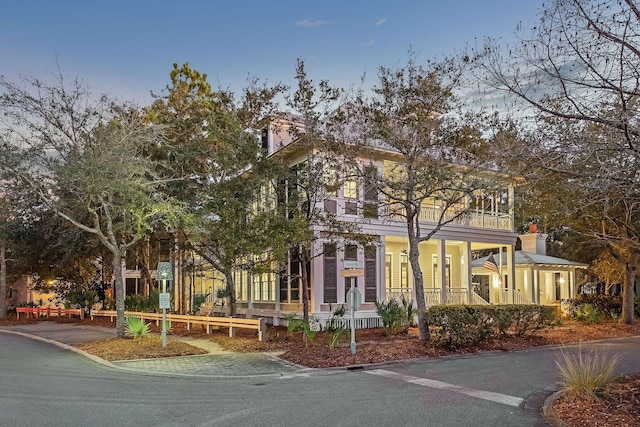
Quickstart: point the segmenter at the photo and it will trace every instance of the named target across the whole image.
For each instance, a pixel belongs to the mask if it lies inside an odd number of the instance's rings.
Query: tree
[[[639,75],[640,55],[640,9],[634,0],[585,1],[573,0],[557,0],[543,6],[540,15],[540,23],[528,34],[523,34],[519,43],[509,49],[508,57],[502,55],[500,46],[490,39],[482,49],[482,79],[493,89],[502,90],[517,107],[510,110],[512,119],[520,123],[522,129],[531,131],[527,142],[516,149],[501,150],[512,158],[526,156],[530,163],[529,167],[520,171],[534,182],[541,176],[563,182],[571,196],[571,202],[559,206],[572,230],[588,237],[602,246],[624,266],[623,318],[626,323],[634,323],[634,287],[640,247],[639,210],[640,130],[638,97],[640,93]]]
[[[421,340],[428,340],[423,274],[419,261],[419,244],[428,241],[445,226],[465,216],[470,210],[470,199],[481,191],[493,192],[506,178],[490,171],[491,164],[486,162],[488,143],[480,136],[484,125],[472,115],[465,116],[460,112],[454,92],[458,87],[468,62],[448,59],[419,66],[412,53],[406,65],[397,69],[380,67],[378,82],[371,97],[358,96],[346,113],[347,138],[361,150],[368,162],[357,162],[360,172],[376,191],[371,199],[382,205],[383,210],[405,220],[409,246],[409,260],[413,276]],[[425,205],[438,206],[437,215],[427,225],[419,215]]]
[[[163,191],[166,183],[155,175],[157,167],[148,154],[161,137],[161,127],[151,125],[137,109],[127,106],[118,106],[103,96],[95,100],[83,83],[76,79],[68,85],[61,73],[52,84],[33,78],[26,78],[19,85],[0,77],[0,108],[4,114],[2,155],[0,159],[3,178],[19,183],[23,189],[78,229],[95,236],[111,254],[116,298],[116,330],[119,337],[125,336],[124,297],[122,266],[127,250],[153,229],[171,220],[179,206],[168,199]]]
[[[229,303],[230,315],[235,315],[236,307],[235,285],[233,272],[237,269],[252,270],[260,264],[255,260],[268,249],[273,253],[277,239],[277,217],[273,211],[249,209],[259,197],[261,188],[271,175],[269,161],[258,144],[259,121],[273,112],[274,99],[283,89],[281,85],[270,87],[261,84],[255,79],[251,79],[238,100],[234,94],[224,90],[213,91],[204,75],[185,64],[180,68],[175,63],[171,75],[171,82],[164,97],[158,99],[150,110],[156,121],[167,126],[167,141],[158,149],[169,161],[166,176],[179,179],[170,191],[189,207],[187,216],[176,230],[184,247],[192,249],[225,277],[226,285],[223,295]]]

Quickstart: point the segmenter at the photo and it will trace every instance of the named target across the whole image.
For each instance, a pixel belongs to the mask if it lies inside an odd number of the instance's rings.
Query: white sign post
[[[351,311],[351,320],[350,324],[351,338],[350,349],[352,354],[356,354],[355,329],[355,311],[358,310],[361,304],[361,292],[355,287],[356,277],[360,276],[364,276],[363,266],[361,261],[352,261],[344,260],[344,270],[341,271],[341,276],[346,277],[351,277],[351,286],[347,294],[347,305]]]
[[[166,318],[166,309],[170,308],[170,295],[166,289],[167,283],[166,285],[167,280],[172,280],[172,271],[170,262],[159,262],[156,271],[156,280],[162,280],[162,292],[159,296],[159,306],[162,310],[163,315],[162,324],[162,330],[161,334],[162,338],[162,348],[166,347],[167,341]]]

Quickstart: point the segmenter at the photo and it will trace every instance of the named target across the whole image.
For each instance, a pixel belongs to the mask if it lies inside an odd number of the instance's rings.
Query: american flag
[[[491,254],[483,264],[483,267],[494,272],[500,276],[500,272],[498,267],[494,259],[493,254]]]

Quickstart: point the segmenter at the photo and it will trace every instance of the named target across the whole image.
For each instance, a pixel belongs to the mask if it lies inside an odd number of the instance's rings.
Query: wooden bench
[[[257,331],[259,341],[266,341],[266,322],[264,318],[254,319],[250,319],[227,317],[199,316],[191,315],[166,314],[166,320],[173,322],[187,324],[187,330],[191,330],[193,325],[201,325],[205,326],[207,334],[211,333],[213,327],[218,327],[229,328],[229,337],[236,337],[236,328],[252,329]],[[162,320],[162,313],[156,313],[134,312],[125,311],[125,317],[136,317],[145,320],[154,320],[158,326]],[[100,316],[105,317],[110,317],[111,322],[113,322],[117,314],[115,310],[91,310],[91,316],[92,320],[96,317]]]
[[[83,319],[84,319],[85,312],[84,308],[74,309],[76,308],[38,307],[17,307],[16,310],[16,316],[18,320],[20,317],[20,313],[26,314],[27,318],[29,318],[33,314],[34,317],[39,317],[44,314],[49,319],[53,315],[59,317],[63,315],[68,315],[70,318],[72,315],[76,315]]]

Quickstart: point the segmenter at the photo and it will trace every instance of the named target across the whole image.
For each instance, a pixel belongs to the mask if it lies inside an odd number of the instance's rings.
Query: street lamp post
[[[170,307],[170,295],[167,291],[167,281],[172,280],[172,270],[170,262],[159,262],[157,266],[156,275],[156,280],[162,281],[162,292],[159,296],[159,305],[162,310],[163,317],[162,322],[162,330],[161,334],[162,338],[162,348],[166,347],[167,340],[166,319],[166,309]]]

